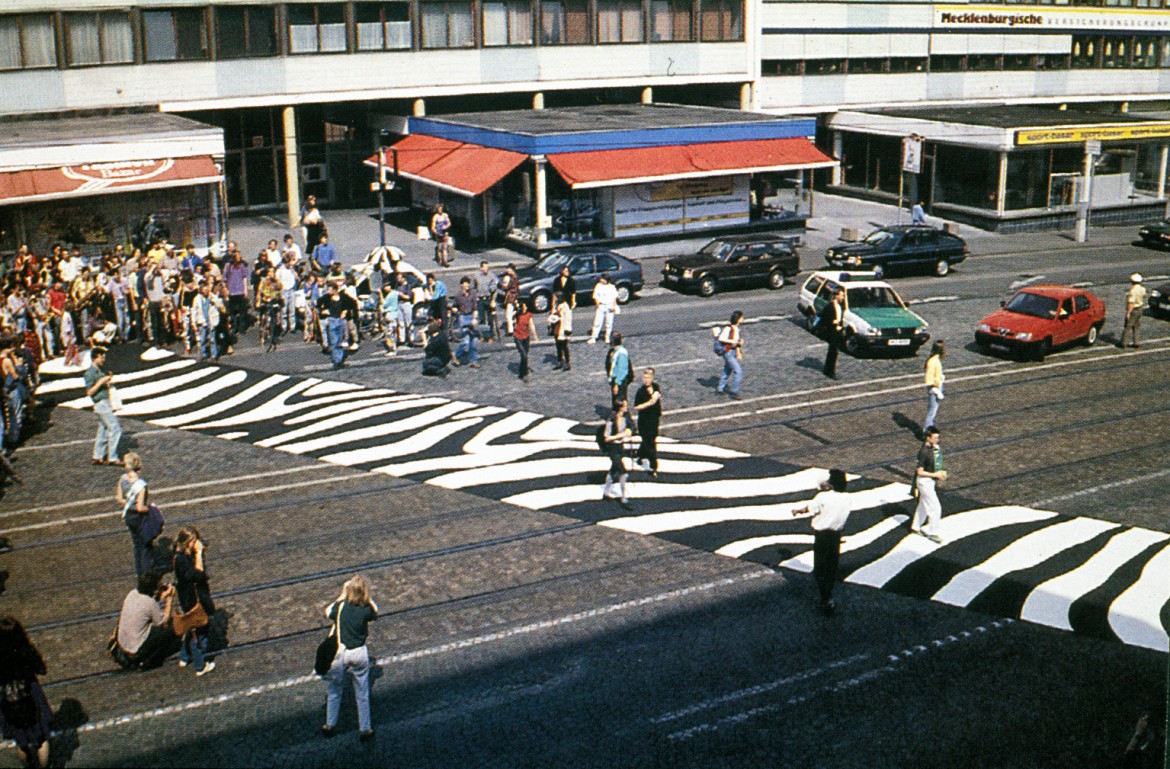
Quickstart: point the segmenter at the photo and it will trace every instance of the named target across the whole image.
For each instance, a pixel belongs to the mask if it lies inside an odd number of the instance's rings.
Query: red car
[[[988,352],[993,348],[1030,353],[1040,361],[1055,348],[1081,342],[1090,345],[1095,343],[1105,322],[1105,305],[1099,298],[1085,290],[1064,286],[1049,285],[1045,286],[1031,286],[1020,290],[998,310],[981,320],[975,333],[975,341],[982,351]]]

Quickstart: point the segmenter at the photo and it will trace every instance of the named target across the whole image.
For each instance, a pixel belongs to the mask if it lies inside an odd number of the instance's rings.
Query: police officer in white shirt
[[[814,558],[813,575],[819,589],[821,610],[827,616],[832,616],[836,608],[831,594],[836,581],[840,552],[841,534],[851,510],[850,497],[846,494],[847,480],[844,470],[835,468],[830,470],[828,480],[820,485],[822,490],[803,508],[793,509],[793,517],[812,516],[811,526],[814,532]]]
[[[599,335],[604,326],[604,342],[609,344],[615,316],[617,312],[617,304],[618,294],[617,289],[608,275],[602,274],[592,293],[592,297],[596,308],[594,320],[590,337],[587,341],[588,344],[595,344]]]

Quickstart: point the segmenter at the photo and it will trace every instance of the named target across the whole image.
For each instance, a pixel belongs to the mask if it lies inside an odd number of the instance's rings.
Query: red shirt
[[[50,304],[50,308],[54,314],[60,314],[64,310],[67,298],[67,294],[54,288],[48,291],[47,294]]]
[[[531,328],[532,316],[531,312],[525,311],[515,317],[514,339],[526,340],[530,338],[531,332]]]

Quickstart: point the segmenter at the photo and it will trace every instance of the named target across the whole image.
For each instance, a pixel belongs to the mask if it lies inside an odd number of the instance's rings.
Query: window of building
[[[409,2],[360,2],[355,4],[355,15],[357,39],[357,50],[408,49],[412,46]]]
[[[1005,54],[1003,58],[1003,69],[1017,71],[1029,71],[1035,68],[1033,62],[1034,57],[1030,54]]]
[[[1098,67],[1097,58],[1099,39],[1093,36],[1074,36],[1071,55],[1071,67],[1079,69]]]
[[[805,63],[805,75],[817,75],[838,74],[845,71],[845,61],[840,59],[825,59],[821,60],[807,60]]]
[[[218,6],[214,8],[216,26],[216,56],[223,59],[234,58],[275,56],[277,52],[277,44],[274,8],[264,6],[246,6],[234,7]]]
[[[961,55],[932,55],[929,60],[930,70],[933,72],[960,72],[966,70],[966,57]]]
[[[1100,65],[1104,68],[1127,68],[1129,64],[1129,55],[1130,47],[1128,38],[1118,38],[1106,37],[1101,48],[1102,53]]]
[[[532,45],[534,40],[533,29],[533,12],[530,0],[485,0],[482,5],[483,46],[515,46]]]
[[[651,0],[651,41],[688,41],[693,40],[693,0]]]
[[[886,71],[887,60],[884,58],[857,58],[848,60],[848,72],[854,74],[866,74],[881,73]]]
[[[889,72],[894,73],[902,73],[925,72],[928,66],[928,59],[921,57],[891,57],[889,60]]]
[[[84,65],[130,63],[134,62],[134,42],[128,11],[109,11],[97,13],[65,13],[66,36],[69,65]]]
[[[146,61],[205,60],[209,55],[209,43],[206,13],[202,8],[183,8],[166,10],[147,10],[142,12],[144,51]]]
[[[343,52],[347,50],[347,41],[344,5],[339,3],[327,4],[291,4],[287,5],[289,34],[289,52],[293,54],[326,52]]]
[[[1156,38],[1148,37],[1136,37],[1133,42],[1132,66],[1136,68],[1156,68],[1158,65],[1158,47]]]
[[[53,27],[52,18],[49,14],[32,14],[20,16],[0,16],[0,70],[11,69],[50,67],[57,66],[56,40]]]
[[[541,11],[541,36],[540,41],[542,45],[582,45],[591,43],[590,26],[590,18],[588,0],[543,0],[540,5]]]
[[[700,8],[701,30],[701,41],[736,41],[743,40],[744,35],[743,24],[743,5],[742,0],[701,0]]]
[[[474,23],[470,3],[452,1],[454,2],[420,2],[421,22],[421,43],[423,48],[454,48],[474,46]]]
[[[1034,57],[1035,70],[1065,70],[1069,68],[1069,55],[1065,54],[1041,54]]]
[[[992,71],[1002,69],[1002,60],[1001,56],[993,54],[972,54],[967,56],[967,71]]]
[[[639,0],[597,0],[597,19],[598,33],[597,38],[599,43],[641,42],[644,38],[642,6]]]
[[[803,62],[800,60],[762,60],[762,75],[767,76],[798,76],[803,74]]]
[[[1161,38],[1160,45],[1161,53],[1160,51],[1159,61],[1160,67],[1165,68],[1170,67],[1170,38]]]

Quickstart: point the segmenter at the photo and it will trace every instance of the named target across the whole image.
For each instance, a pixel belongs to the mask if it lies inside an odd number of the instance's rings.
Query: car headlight
[[[857,255],[850,257],[846,262],[851,265],[858,266],[861,264],[861,258]]]
[[[915,334],[918,335],[924,334],[927,330],[927,326],[920,326],[915,329]]]
[[[694,270],[689,269],[684,269],[681,276],[685,279],[689,279],[693,277]]]
[[[985,323],[981,323],[978,327],[979,331],[990,333],[991,329],[990,325]]]
[[[1027,332],[1017,332],[1015,335],[1015,339],[1023,341],[1030,341],[1032,338],[1032,334]]]
[[[859,333],[865,336],[874,337],[881,335],[880,329],[874,328],[866,328],[859,330],[858,334]]]

